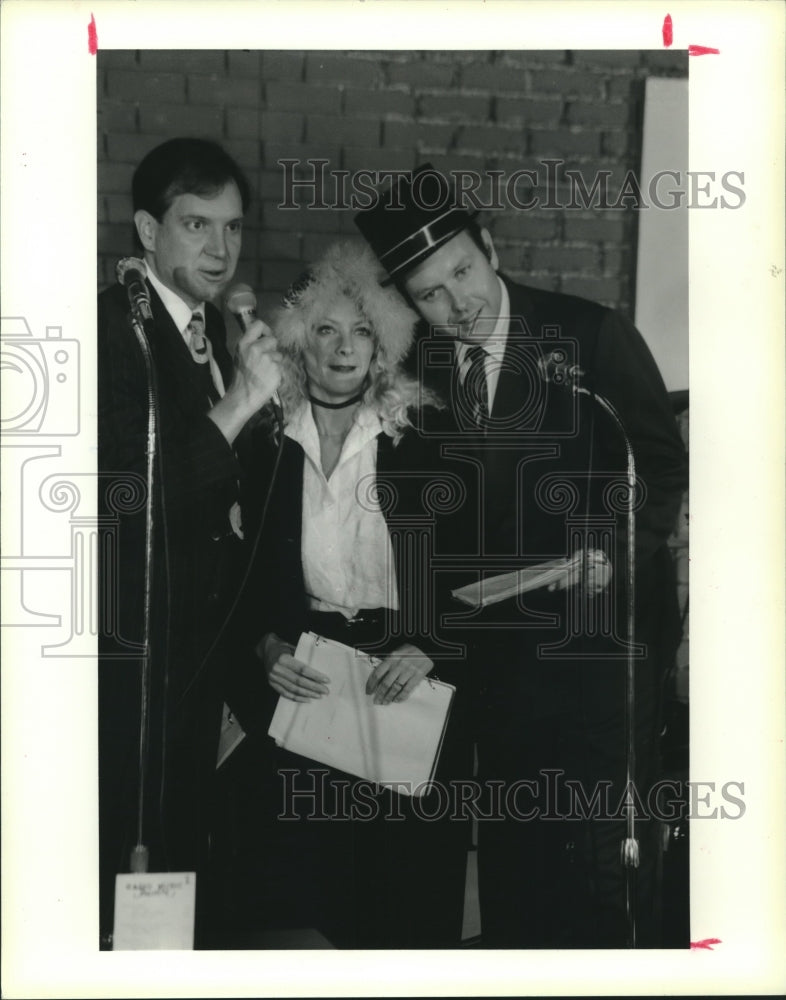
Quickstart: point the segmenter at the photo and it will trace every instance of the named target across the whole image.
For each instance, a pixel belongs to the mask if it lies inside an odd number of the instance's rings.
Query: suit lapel
[[[536,345],[527,343],[533,337],[527,318],[530,311],[530,304],[525,290],[505,281],[509,296],[510,312],[508,334],[503,361],[499,376],[491,414],[493,420],[502,420],[526,410],[527,401],[534,394],[540,394],[540,387],[537,383],[537,374],[532,365]]]
[[[530,298],[525,289],[505,281],[510,300],[510,317],[505,352],[491,411],[492,427],[482,450],[485,502],[484,535],[489,551],[505,551],[514,544],[516,527],[509,521],[519,505],[514,501],[518,494],[521,461],[539,452],[543,446],[537,435],[543,420],[548,400],[548,386],[541,379],[537,365],[541,351],[539,338],[540,332]],[[506,430],[496,436],[493,429],[495,425]]]

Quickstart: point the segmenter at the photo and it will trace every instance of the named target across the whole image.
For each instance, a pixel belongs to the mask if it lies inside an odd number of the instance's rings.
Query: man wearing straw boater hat
[[[654,894],[658,825],[646,803],[657,774],[659,689],[677,645],[679,625],[670,555],[666,546],[687,480],[687,462],[663,381],[642,336],[623,315],[590,301],[513,283],[502,274],[490,233],[459,203],[447,178],[426,164],[354,220],[396,286],[423,319],[412,362],[424,383],[450,405],[424,432],[442,437],[443,466],[434,473],[459,475],[466,489],[461,530],[451,532],[450,552],[435,553],[465,564],[467,584],[525,568],[508,597],[489,604],[475,591],[454,634],[466,644],[479,766],[479,882],[483,948],[657,946]]]

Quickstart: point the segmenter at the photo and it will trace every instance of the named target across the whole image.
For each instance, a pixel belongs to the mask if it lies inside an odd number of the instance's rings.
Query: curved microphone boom
[[[225,300],[227,309],[235,316],[243,334],[257,318],[257,299],[253,290],[246,284],[238,283],[229,290]],[[274,391],[271,397],[271,401],[279,413],[283,410],[278,392]]]
[[[127,292],[131,309],[132,319],[140,323],[146,329],[154,323],[149,291],[146,281],[147,269],[143,260],[131,257],[124,257],[116,263],[116,276],[119,283],[124,286]]]

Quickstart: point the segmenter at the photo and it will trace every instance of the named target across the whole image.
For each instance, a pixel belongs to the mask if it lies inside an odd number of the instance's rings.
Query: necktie
[[[479,345],[475,345],[467,349],[465,356],[465,371],[462,385],[465,408],[465,413],[470,417],[473,424],[479,428],[485,428],[489,416],[488,391],[485,368],[485,361],[488,353]]]
[[[204,333],[204,320],[200,312],[195,312],[192,316],[186,328],[187,337],[186,341],[193,358],[198,364],[205,364],[209,363],[209,342]]]
[[[220,371],[213,357],[212,344],[205,334],[205,322],[201,313],[194,312],[185,330],[185,339],[193,359],[197,364],[206,366],[204,370],[204,381],[209,400],[211,405],[224,394],[224,386]]]

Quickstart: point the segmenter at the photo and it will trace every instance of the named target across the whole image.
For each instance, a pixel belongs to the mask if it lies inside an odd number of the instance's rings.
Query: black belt
[[[311,610],[308,614],[308,625],[311,630],[325,637],[357,647],[372,646],[383,646],[387,639],[399,644],[401,640],[395,640],[399,627],[399,612],[386,608],[360,609],[354,617],[348,620],[342,613]]]

